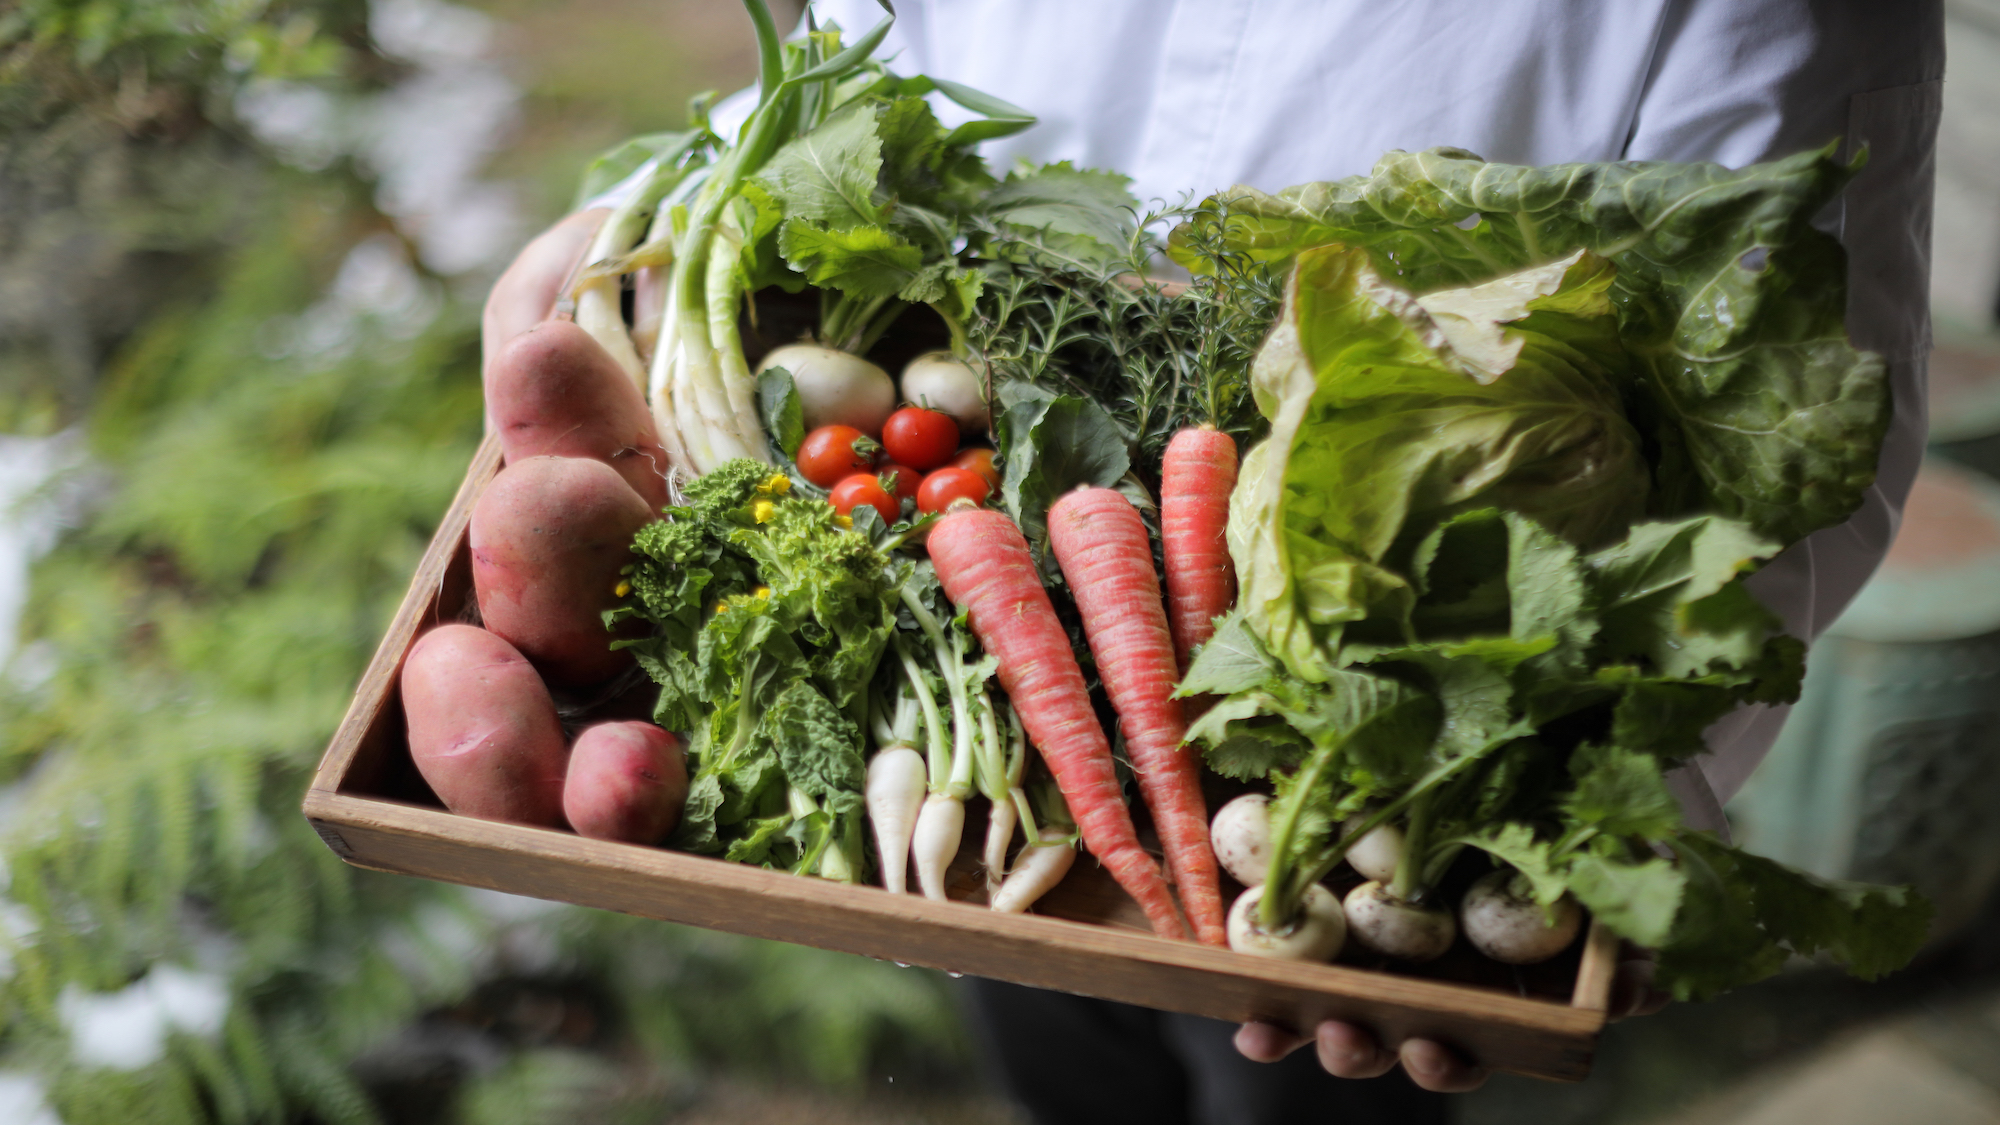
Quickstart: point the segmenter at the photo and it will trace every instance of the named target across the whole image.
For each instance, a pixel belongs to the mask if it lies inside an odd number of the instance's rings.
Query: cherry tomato
[[[950,464],[954,467],[969,470],[976,473],[985,479],[990,489],[998,489],[1001,484],[1001,475],[994,462],[994,450],[981,447],[972,447],[960,451]]]
[[[940,467],[951,460],[959,442],[958,426],[950,415],[916,406],[906,406],[894,412],[883,426],[882,443],[892,460],[926,471]]]
[[[915,498],[924,474],[906,465],[898,464],[893,461],[886,461],[876,466],[875,473],[892,484],[891,491],[897,501]]]
[[[917,502],[919,510],[924,513],[942,512],[956,499],[964,498],[982,504],[991,491],[986,480],[971,470],[959,468],[941,468],[926,476],[919,488]]]
[[[896,523],[900,510],[898,499],[884,490],[878,478],[869,473],[859,473],[847,477],[836,484],[831,492],[830,501],[840,514],[849,516],[856,507],[864,504],[872,506],[880,514],[885,525]]]
[[[799,447],[795,460],[804,478],[821,488],[829,488],[860,470],[872,467],[876,443],[854,427],[836,424],[821,427],[808,434]]]

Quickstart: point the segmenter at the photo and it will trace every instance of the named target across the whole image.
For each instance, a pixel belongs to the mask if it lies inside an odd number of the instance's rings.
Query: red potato
[[[563,810],[577,834],[590,838],[650,845],[659,843],[678,825],[687,796],[688,779],[681,745],[673,734],[647,721],[600,722],[581,731],[573,744],[563,794]]]
[[[573,322],[549,320],[507,342],[486,370],[485,391],[491,423],[500,438],[506,464],[544,455],[595,459],[612,466],[655,512],[668,504],[664,473],[669,462],[658,440],[652,416],[637,386],[599,344]]]
[[[474,507],[470,527],[474,583],[482,619],[489,630],[519,648],[553,685],[578,686],[604,681],[632,664],[630,653],[612,650],[600,615],[616,603],[621,569],[631,561],[629,546],[635,532],[653,518],[650,508],[613,469],[601,462],[582,458],[532,457],[510,464],[489,484]]]
[[[462,815],[551,827],[563,827],[563,784],[568,755],[553,701],[538,674],[522,654],[498,636],[474,626],[452,624],[430,630],[412,647],[400,677],[410,753],[418,770],[448,809]]]

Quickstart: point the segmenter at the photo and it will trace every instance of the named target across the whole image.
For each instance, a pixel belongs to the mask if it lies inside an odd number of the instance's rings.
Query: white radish
[[[1322,885],[1312,884],[1301,898],[1301,917],[1278,932],[1265,931],[1259,924],[1257,907],[1266,888],[1262,886],[1252,887],[1237,898],[1227,917],[1227,931],[1230,949],[1255,956],[1302,961],[1327,961],[1336,956],[1345,941],[1347,925],[1339,900]]]
[[[1271,851],[1271,838],[1269,818],[1269,797],[1259,793],[1248,793],[1232,799],[1217,812],[1211,823],[1211,843],[1218,861],[1231,876],[1246,887],[1260,887],[1268,873]]]
[[[994,800],[991,804],[983,854],[983,863],[989,898],[998,893],[1007,864],[1007,854],[1019,818],[1017,809],[1011,800]]]
[[[1347,894],[1342,905],[1349,931],[1360,945],[1369,950],[1409,962],[1422,962],[1436,959],[1449,949],[1456,935],[1456,925],[1452,913],[1443,909],[1418,905],[1395,898],[1381,882],[1371,880],[1356,887]]]
[[[965,814],[963,801],[944,794],[933,794],[926,799],[918,815],[912,842],[912,851],[921,891],[925,897],[937,901],[946,901],[945,876],[958,850],[963,832]]]
[[[1350,865],[1366,879],[1387,884],[1393,878],[1404,853],[1404,838],[1402,830],[1392,823],[1384,823],[1367,833],[1348,850],[1345,857]],[[1364,818],[1356,817],[1349,820],[1343,830],[1350,833],[1360,826]]]
[[[962,437],[983,433],[990,427],[990,411],[980,377],[949,351],[933,351],[917,356],[904,367],[900,384],[901,394],[904,401],[948,414],[956,421]]]
[[[799,397],[806,432],[831,424],[849,425],[872,436],[879,436],[885,421],[896,407],[895,383],[882,368],[856,355],[811,343],[795,343],[774,349],[759,363],[758,373],[775,366],[784,368],[791,376]]]
[[[990,900],[991,909],[998,912],[1021,913],[1061,882],[1073,864],[1077,850],[1066,831],[1045,827],[1041,832],[1041,843],[1024,846],[1015,861],[1014,867]]]
[[[905,893],[908,861],[912,840],[928,786],[924,757],[910,745],[889,745],[877,752],[869,763],[866,785],[866,805],[874,833],[884,887],[892,893]]]
[[[1508,964],[1533,964],[1553,957],[1568,947],[1581,927],[1582,911],[1576,901],[1566,894],[1546,910],[1515,883],[1517,872],[1503,868],[1480,878],[1467,892],[1460,904],[1460,921],[1468,941],[1486,957]]]

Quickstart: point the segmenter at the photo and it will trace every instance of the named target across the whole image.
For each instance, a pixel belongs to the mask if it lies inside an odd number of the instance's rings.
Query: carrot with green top
[[[1040,750],[1069,805],[1087,848],[1140,905],[1157,935],[1184,940],[1187,934],[1158,865],[1139,843],[1114,770],[1108,742],[1089,699],[1083,675],[1018,528],[1002,513],[985,509],[960,509],[948,513],[930,532],[927,548],[948,599],[967,613],[971,630],[998,663],[997,675],[1030,738]]]
[[[1108,488],[1085,488],[1065,494],[1049,509],[1048,539],[1079,610],[1097,670],[1124,730],[1126,749],[1189,919],[1203,943],[1226,947],[1227,942],[1216,858],[1210,845],[1206,805],[1200,784],[1201,760],[1195,748],[1185,744],[1186,722],[1181,701],[1171,696],[1179,675],[1146,526],[1130,500]]]

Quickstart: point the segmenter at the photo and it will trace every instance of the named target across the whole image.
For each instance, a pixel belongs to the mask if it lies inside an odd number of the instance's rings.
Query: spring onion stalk
[[[648,233],[653,217],[669,194],[691,179],[699,185],[702,155],[712,136],[704,129],[686,131],[665,145],[635,173],[639,183],[628,199],[613,209],[592,240],[585,257],[586,264],[572,290],[575,323],[597,340],[644,393],[647,385],[646,368],[624,323],[621,276],[639,267],[664,265],[671,260],[672,243],[634,247]]]
[[[739,133],[736,144],[722,151],[701,189],[688,205],[661,211],[674,242],[661,333],[648,381],[661,429],[675,428],[692,469],[701,474],[734,457],[768,460],[768,445],[756,407],[756,386],[735,331],[737,311],[744,297],[739,263],[744,235],[737,207],[745,184],[799,126],[806,88],[822,89],[861,68],[886,34],[894,15],[830,58],[817,62],[818,36],[811,37],[795,73],[786,74],[776,27],[763,0],[744,0],[757,31],[760,63],[760,99]]]

